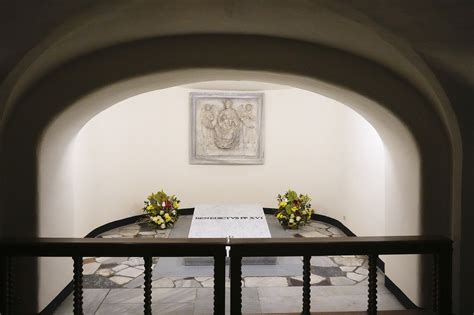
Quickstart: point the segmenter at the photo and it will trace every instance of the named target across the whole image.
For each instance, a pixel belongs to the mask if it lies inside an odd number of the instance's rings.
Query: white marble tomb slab
[[[249,204],[208,205],[198,205],[195,207],[188,238],[221,238],[225,237],[244,238],[270,238],[271,236],[264,212],[261,206]]]

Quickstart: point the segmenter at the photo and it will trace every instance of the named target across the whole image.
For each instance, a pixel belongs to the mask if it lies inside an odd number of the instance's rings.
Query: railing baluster
[[[372,315],[377,313],[377,264],[376,266],[378,255],[374,254],[372,254],[368,256],[369,262],[369,275],[368,280],[369,284],[368,293],[368,313]]]
[[[439,255],[439,289],[438,293],[440,297],[438,307],[439,314],[452,314],[452,244],[450,243],[449,245],[443,246]]]
[[[232,247],[231,249],[231,264],[230,268],[231,268],[230,272],[231,282],[231,306],[230,304],[231,311],[231,315],[242,315],[242,295],[241,297],[242,290],[241,285],[242,273],[241,269],[242,257],[239,255],[232,255]]]
[[[303,259],[303,310],[302,315],[306,315],[310,314],[310,295],[311,290],[310,277],[311,277],[310,264],[311,256],[304,256]]]
[[[432,278],[433,276],[432,283],[432,287],[433,311],[436,312],[438,311],[439,299],[438,291],[439,289],[439,255],[440,254],[437,253],[433,254],[433,271]]]
[[[73,313],[76,315],[83,315],[83,286],[82,282],[83,278],[83,256],[73,256],[73,283],[74,287],[73,298]]]
[[[5,309],[6,307],[6,301],[7,273],[7,262],[6,262],[8,258],[7,256],[0,256],[0,278],[1,282],[0,291],[0,314],[4,313],[5,315],[6,313]]]
[[[216,315],[225,314],[225,268],[226,250],[224,246],[214,257],[214,314]]]
[[[145,257],[144,258],[144,269],[145,267],[144,274],[144,314],[147,315],[151,315],[152,313],[152,309],[151,305],[152,301],[152,286],[151,282],[152,276],[152,257],[148,256],[147,256]]]
[[[13,280],[13,274],[12,257],[8,256],[1,256],[1,272],[2,272],[1,276],[2,280],[1,287],[1,297],[0,314],[13,314],[14,287]]]

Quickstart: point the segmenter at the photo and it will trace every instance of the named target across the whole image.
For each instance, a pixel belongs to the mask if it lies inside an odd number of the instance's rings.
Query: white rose
[[[164,211],[162,209],[160,212],[160,215],[164,215]]]
[[[301,217],[299,216],[297,216],[296,219],[297,222],[301,220]]]
[[[165,225],[164,223],[160,225],[161,230],[162,229],[165,229],[166,227],[166,223]]]
[[[292,223],[294,223],[294,221],[295,220],[291,219],[289,221],[290,225]]]
[[[294,218],[294,214],[292,214],[291,213],[290,218]]]

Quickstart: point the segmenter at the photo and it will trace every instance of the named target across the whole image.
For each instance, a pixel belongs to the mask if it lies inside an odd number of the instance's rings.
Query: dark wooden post
[[[0,294],[1,294],[0,314],[13,314],[14,285],[13,282],[13,273],[12,258],[9,256],[2,256],[0,264],[1,264],[1,289]]]
[[[233,254],[233,248],[231,248],[230,277],[230,282],[231,302],[230,300],[231,315],[241,315],[242,305],[242,297],[241,295],[242,291],[241,284],[242,274],[241,269],[242,257],[238,254]]]
[[[83,256],[73,256],[73,283],[74,287],[73,298],[73,313],[76,315],[83,315],[83,282],[82,284],[83,276]]]
[[[5,307],[6,309],[6,300],[7,274],[7,262],[6,264],[7,257],[5,256],[0,256],[0,314],[6,314]]]
[[[378,255],[374,254],[372,254],[368,256],[369,262],[369,267],[368,286],[369,284],[368,291],[368,314],[372,315],[377,313],[377,264],[376,266]]]
[[[309,315],[310,313],[310,294],[311,288],[310,279],[311,275],[310,264],[311,256],[304,256],[303,259],[303,309],[302,314],[305,315]]]
[[[439,283],[439,302],[438,306],[439,314],[452,314],[452,241],[449,244],[442,246],[439,256],[439,271],[438,275]]]
[[[152,257],[148,256],[147,256],[145,257],[144,258],[144,269],[145,267],[144,274],[144,314],[147,315],[151,315],[152,313],[152,309],[151,305],[152,301],[152,286],[151,282],[152,276]]]
[[[433,271],[432,278],[433,276],[432,283],[432,295],[433,311],[436,312],[438,311],[439,299],[439,254],[434,252],[433,257]]]
[[[214,257],[214,315],[225,314],[225,276],[226,250],[223,246],[222,249],[218,250]]]

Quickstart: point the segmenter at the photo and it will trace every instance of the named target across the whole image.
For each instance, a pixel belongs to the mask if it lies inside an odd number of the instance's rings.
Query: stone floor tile
[[[363,275],[368,275],[369,271],[368,273],[368,269],[361,267],[360,267],[356,269],[355,272],[356,273]]]
[[[139,303],[143,306],[143,296],[144,292],[143,289],[130,289],[121,288],[117,289],[111,289],[102,304],[135,304]]]
[[[110,289],[83,289],[83,310],[85,315],[94,314],[105,298]],[[68,315],[72,314],[73,306],[73,296],[71,293],[66,299],[57,309],[53,314],[56,315]]]
[[[334,234],[332,235],[346,236],[345,233],[344,233],[339,229],[335,227],[331,227],[328,229],[326,229],[330,232]]]
[[[88,289],[101,288],[107,289],[120,287],[120,285],[112,281],[109,278],[94,274],[92,275],[84,275],[83,278],[83,287]]]
[[[137,277],[125,285],[124,287],[129,288],[140,288],[143,286],[144,282],[144,274],[141,274],[141,275]],[[152,280],[156,280],[154,279],[152,278]]]
[[[184,279],[180,280],[176,280],[175,283],[175,287],[178,288],[190,288],[201,287],[200,283],[197,281],[193,279]]]
[[[352,285],[356,283],[354,281],[349,279],[345,277],[332,277],[330,278],[330,282],[332,285],[341,286],[348,285]]]
[[[122,238],[123,236],[119,234],[110,234],[108,235],[104,235],[98,236],[101,238]]]
[[[89,275],[93,274],[98,270],[101,265],[101,264],[96,262],[92,262],[83,265],[83,275]]]
[[[119,265],[118,265],[112,268],[113,271],[116,272],[117,272],[124,269],[128,268],[130,266],[121,264]]]
[[[348,272],[346,276],[348,278],[357,282],[359,282],[367,278],[367,276],[358,274],[357,273],[349,272]]]
[[[83,257],[83,265],[90,263],[96,262],[95,259],[95,257]]]
[[[356,267],[360,266],[364,263],[364,259],[360,258],[348,257],[337,257],[337,256],[333,258],[334,262],[342,266],[356,266]]]
[[[200,282],[201,286],[205,288],[213,288],[214,286],[214,280],[213,278],[209,278],[211,279]]]
[[[281,296],[276,295],[272,297],[260,297],[260,305],[262,313],[284,313],[295,312],[300,313],[302,310],[302,301],[301,303],[302,296],[301,287],[299,290],[299,295],[295,296],[296,297],[282,299]]]
[[[132,279],[132,278],[120,276],[114,276],[109,279],[117,284],[122,285],[127,283],[131,281]]]
[[[117,276],[124,276],[128,277],[135,278],[139,276],[143,273],[143,270],[138,269],[131,267],[124,269],[116,273]]]
[[[340,269],[345,272],[350,272],[354,271],[357,267],[343,266],[341,266]]]
[[[152,290],[152,299],[153,303],[194,303],[196,299],[196,288],[157,288]],[[143,294],[143,290],[142,291]]]
[[[98,257],[97,256],[96,261],[102,264],[119,264],[128,259],[128,257]]]
[[[312,285],[321,283],[323,281],[327,279],[325,277],[321,277],[317,275],[313,274],[311,274],[310,280],[310,284]],[[301,276],[298,276],[294,277],[288,277],[292,280],[295,280],[302,284],[303,284],[303,277]]]
[[[96,274],[104,277],[109,277],[115,273],[110,269],[106,268],[104,269],[100,269],[96,271]]]
[[[326,278],[327,277],[332,277],[345,276],[345,273],[338,267],[319,267],[311,266],[311,273],[318,276]]]
[[[245,287],[286,287],[288,286],[288,282],[286,278],[287,277],[246,277],[245,280]]]
[[[313,256],[310,262],[312,266],[325,267],[337,267],[338,265],[333,262],[329,257],[325,256]]]
[[[127,260],[122,262],[122,264],[128,265],[133,267],[134,266],[140,265],[144,265],[144,259],[140,257],[131,257]]]
[[[323,222],[317,221],[310,221],[310,225],[320,229],[326,229],[332,227],[332,226]]]
[[[156,288],[159,287],[173,288],[174,286],[174,281],[170,278],[161,278],[152,282],[152,287]]]
[[[184,315],[193,314],[194,312],[194,303],[158,303],[152,305],[152,311],[154,314],[167,315]]]
[[[99,308],[95,314],[98,315],[112,315],[110,314],[119,315],[142,315],[144,311],[143,303],[128,304],[126,303],[117,303],[115,304],[102,304]]]
[[[317,231],[312,231],[308,232],[302,232],[298,233],[299,235],[303,237],[308,238],[322,237],[327,238],[328,236]]]
[[[195,277],[195,280],[199,282],[207,281],[208,280],[213,279],[213,277]]]
[[[148,231],[141,231],[137,234],[144,236],[153,236],[153,238],[156,234],[156,231],[154,230],[150,230]]]
[[[258,287],[257,289],[260,300],[262,300],[262,298],[272,298],[275,300],[277,296],[278,298],[279,299],[284,299],[285,301],[291,298],[295,298],[302,297],[302,291],[301,287]]]

